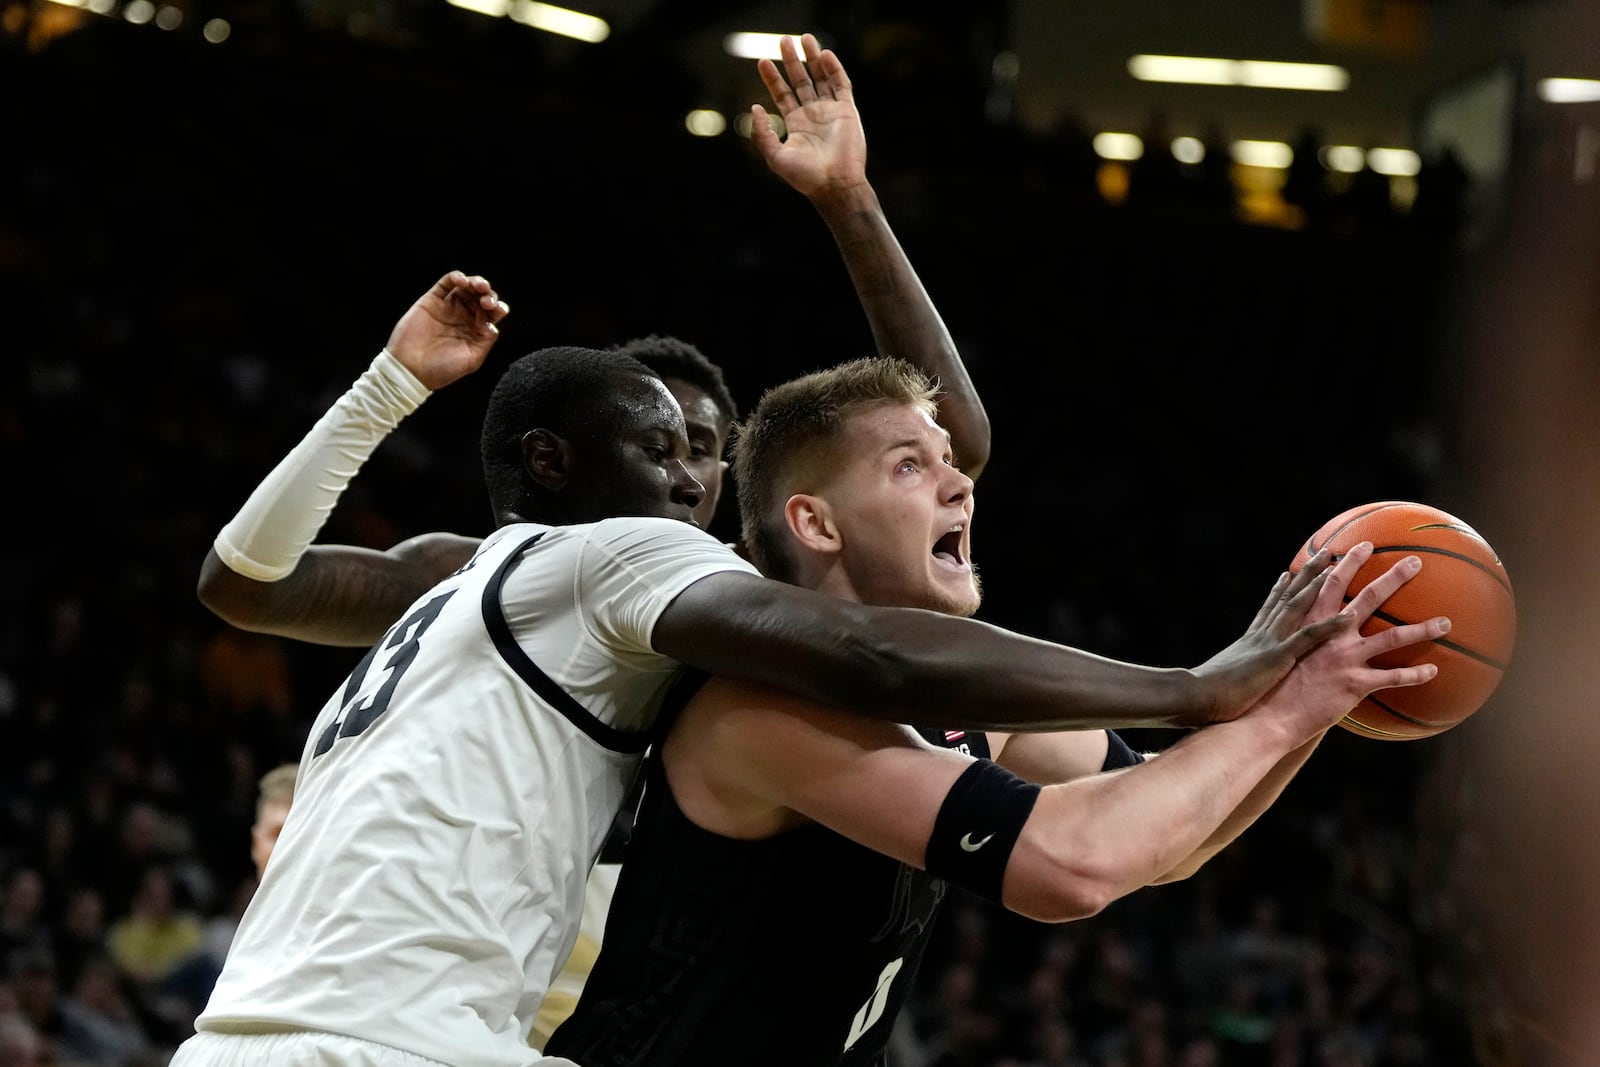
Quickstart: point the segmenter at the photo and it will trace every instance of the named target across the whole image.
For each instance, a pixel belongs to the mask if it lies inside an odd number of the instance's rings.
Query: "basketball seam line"
[[[1413,717],[1397,710],[1374,695],[1369,695],[1366,699],[1387,713],[1402,721],[1421,727],[1430,728],[1446,727],[1453,724],[1445,722],[1434,722]]]
[[[1505,674],[1507,665],[1476,651],[1445,638],[1436,638],[1429,642],[1456,652]],[[1408,625],[1407,621],[1377,609],[1372,616],[1396,626]],[[1344,602],[1349,603],[1351,598],[1347,596]]]

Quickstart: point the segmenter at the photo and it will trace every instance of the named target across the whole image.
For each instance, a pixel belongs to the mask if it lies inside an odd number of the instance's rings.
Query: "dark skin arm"
[[[465,563],[480,544],[479,539],[443,533],[420,535],[382,552],[351,546],[311,546],[290,575],[276,582],[260,582],[228,569],[212,548],[202,564],[198,590],[201,601],[218,616],[238,628],[326,645],[364,647],[376,642],[419,596]]]
[[[880,608],[854,603],[747,574],[728,572],[701,579],[680,594],[659,618],[651,639],[659,652],[720,677],[762,683],[885,720],[932,728],[1067,730],[1125,727],[1195,727],[1238,717],[1285,676],[1298,657],[1351,625],[1348,614],[1303,626],[1302,621],[1325,581],[1326,556],[1296,576],[1282,575],[1248,631],[1232,645],[1194,670],[1138,666],[1018,635],[981,622],[915,609]]]
[[[848,77],[838,57],[808,33],[800,39],[807,60],[802,63],[792,38],[782,39],[783,70],[768,59],[758,62],[758,71],[785,125],[787,136],[780,142],[760,104],[753,107],[752,138],[771,170],[812,202],[832,233],[871,328],[878,353],[907,360],[941,383],[939,421],[951,435],[953,453],[960,466],[975,482],[989,459],[991,425],[951,336],[891,228],[867,176],[865,136]]]
[[[375,642],[417,597],[467,561],[480,543],[478,539],[440,533],[420,535],[382,552],[346,545],[310,546],[293,571],[280,580],[264,583],[234,572],[210,549],[202,565],[197,591],[200,601],[221,618],[239,628],[329,645],[364,647]],[[452,270],[421,296],[396,324],[385,348],[429,390],[438,390],[480,368],[498,336],[498,325],[510,310],[484,278]]]

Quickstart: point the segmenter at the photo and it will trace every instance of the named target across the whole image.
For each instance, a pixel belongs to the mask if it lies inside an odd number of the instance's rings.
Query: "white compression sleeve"
[[[428,397],[430,391],[384,349],[369,368],[258,486],[213,542],[216,553],[226,566],[245,577],[264,582],[277,581],[291,573],[333,509],[351,479],[390,431]]]

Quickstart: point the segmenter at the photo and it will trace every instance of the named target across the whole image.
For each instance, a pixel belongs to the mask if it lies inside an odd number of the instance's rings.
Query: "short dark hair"
[[[637,359],[663,379],[678,379],[696,386],[706,392],[730,426],[738,421],[738,409],[721,369],[692,344],[672,336],[650,334],[614,346],[612,350]]]
[[[586,443],[615,436],[626,414],[626,406],[615,402],[620,376],[659,377],[651,368],[619,351],[557,346],[534,351],[509,364],[494,388],[485,413],[480,447],[486,488],[498,522],[511,512],[530,518],[540,513],[538,488],[523,470],[522,438],[532,429],[543,428],[573,441]]]
[[[837,467],[834,457],[849,446],[839,439],[845,423],[856,412],[880,404],[912,404],[936,417],[938,388],[935,382],[910,363],[895,358],[877,357],[851,361],[771,388],[762,395],[753,413],[737,427],[734,437],[733,468],[741,516],[742,540],[752,561],[766,577],[792,582],[796,577],[796,562],[790,550],[780,506],[795,492],[808,491],[792,483]]]

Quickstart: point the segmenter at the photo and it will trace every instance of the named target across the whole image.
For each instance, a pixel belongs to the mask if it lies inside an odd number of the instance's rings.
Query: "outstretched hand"
[[[1365,637],[1359,631],[1388,597],[1419,573],[1423,564],[1418,556],[1406,556],[1360,590],[1336,616],[1349,624],[1301,658],[1282,681],[1249,714],[1250,720],[1269,717],[1288,728],[1298,745],[1328,729],[1370,694],[1380,689],[1420,685],[1436,676],[1438,667],[1429,662],[1391,668],[1373,667],[1370,662],[1376,656],[1441,637],[1450,631],[1450,620],[1442,615],[1419,623],[1392,626]],[[1371,555],[1371,544],[1365,542],[1349,553],[1333,571],[1311,611],[1314,616],[1338,608],[1350,578]]]
[[[821,48],[813,35],[807,33],[800,38],[806,60],[802,62],[792,37],[781,38],[783,72],[769,58],[758,61],[758,71],[787,130],[787,137],[780,141],[762,104],[752,105],[752,138],[771,170],[802,194],[811,197],[831,187],[865,182],[866,145],[863,127],[855,105],[850,82],[838,57],[830,50]]]
[[[510,311],[485,278],[451,270],[411,306],[397,323],[385,348],[429,390],[438,390],[479,368],[498,337],[498,324]]]
[[[1262,697],[1286,675],[1299,657],[1351,625],[1349,618],[1337,614],[1322,595],[1328,583],[1343,580],[1328,596],[1341,598],[1352,571],[1328,570],[1332,558],[1325,550],[1312,557],[1297,574],[1282,573],[1243,636],[1193,670],[1204,688],[1203,706],[1210,709],[1210,717],[1194,726],[1236,718]]]

